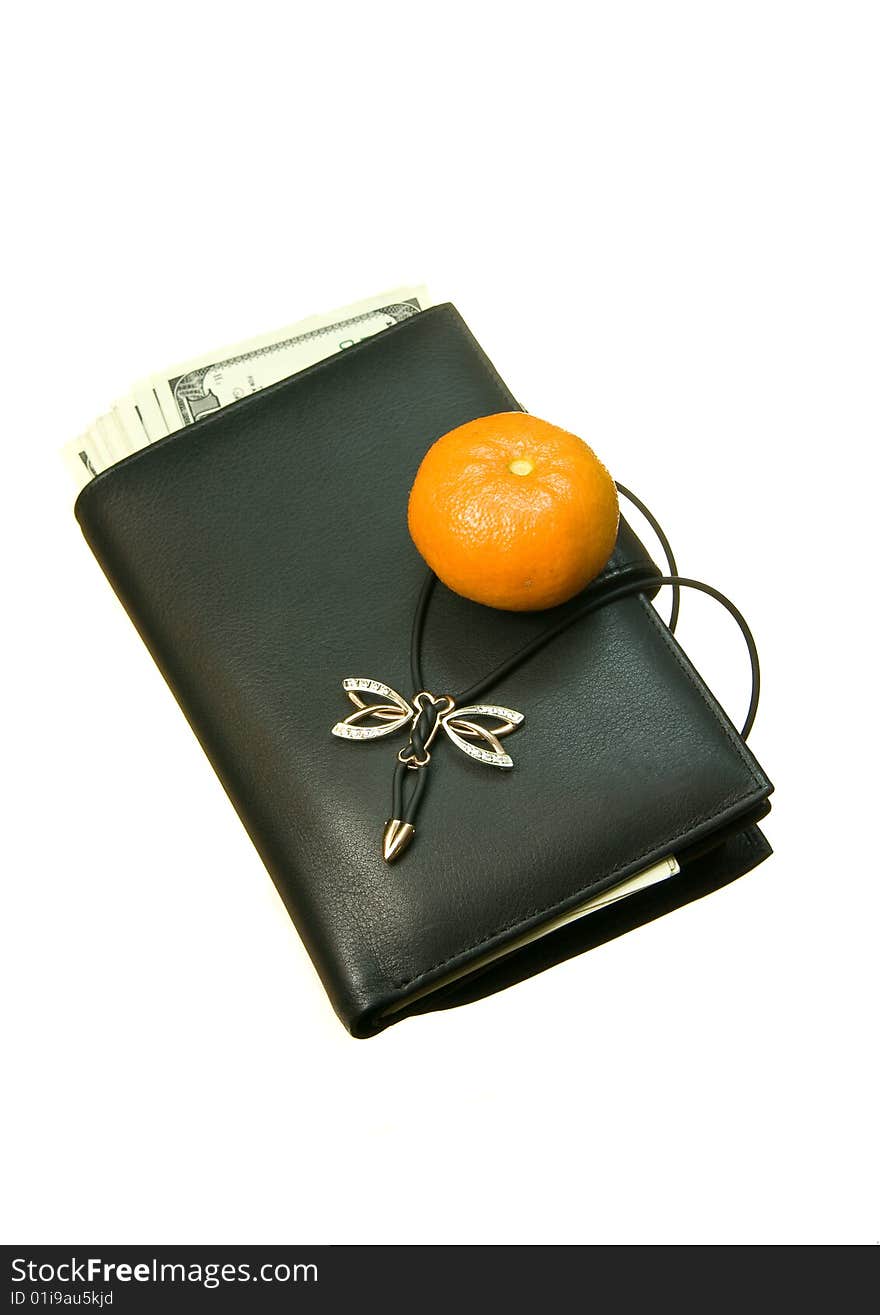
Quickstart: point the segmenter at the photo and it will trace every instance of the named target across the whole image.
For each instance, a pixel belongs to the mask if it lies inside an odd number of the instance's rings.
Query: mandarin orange
[[[438,439],[426,454],[417,473],[409,498],[408,525],[414,544],[433,571],[454,592],[491,607],[516,611],[538,610],[556,606],[582,590],[605,566],[615,545],[619,517],[617,492],[610,474],[587,445],[577,436],[527,413],[510,411],[470,421]]]

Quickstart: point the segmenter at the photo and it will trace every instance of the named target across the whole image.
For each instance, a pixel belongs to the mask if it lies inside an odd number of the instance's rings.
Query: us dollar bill
[[[119,400],[82,435],[66,445],[61,454],[80,488],[120,459],[180,429],[193,424],[245,396],[257,392],[422,311],[432,303],[424,286],[399,288],[248,340],[222,348],[155,374],[134,385],[129,395]]]

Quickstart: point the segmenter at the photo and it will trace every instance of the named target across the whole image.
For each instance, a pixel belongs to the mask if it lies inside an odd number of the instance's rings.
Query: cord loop
[[[726,609],[737,623],[747,646],[751,670],[751,695],[748,710],[741,734],[744,740],[748,737],[756,717],[760,692],[760,670],[757,648],[749,626],[739,609],[720,591],[701,581],[681,576],[669,541],[656,518],[641,500],[622,485],[617,484],[618,491],[642,513],[656,534],[667,560],[668,574],[632,580],[594,595],[587,589],[582,606],[514,653],[490,673],[453,699],[448,694],[437,699],[424,688],[421,651],[428,606],[438,578],[429,570],[422,587],[413,620],[410,651],[412,688],[420,691],[413,701],[416,712],[408,745],[399,753],[393,784],[392,817],[412,826],[423,796],[428,773],[416,770],[414,788],[405,800],[404,779],[409,768],[423,768],[430,760],[430,747],[439,727],[439,718],[458,704],[469,704],[536,654],[571,626],[608,604],[668,585],[672,591],[672,605],[669,628],[673,633],[678,620],[681,588],[690,588],[714,598]]]

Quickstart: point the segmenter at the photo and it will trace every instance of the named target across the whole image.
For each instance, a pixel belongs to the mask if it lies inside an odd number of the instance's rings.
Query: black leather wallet
[[[409,629],[425,569],[406,532],[406,498],[424,451],[439,435],[472,418],[518,407],[452,305],[437,306],[132,455],[93,480],[79,496],[75,510],[84,534],[202,744],[281,894],[341,1019],[355,1036],[368,1036],[412,1013],[471,1001],[641,924],[747,872],[771,852],[755,823],[767,810],[772,785],[645,595],[619,600],[578,623],[493,690],[492,700],[525,713],[512,772],[495,772],[452,751],[432,782],[417,841],[397,866],[384,863],[381,848],[396,743],[352,744],[332,737],[329,729],[345,712],[342,678],[367,675],[408,694]],[[437,586],[424,639],[426,678],[434,691],[463,688],[564,614],[502,613],[473,604]],[[597,585],[657,572],[636,534],[622,521],[615,553]],[[572,921],[590,900],[673,855],[679,873]]]

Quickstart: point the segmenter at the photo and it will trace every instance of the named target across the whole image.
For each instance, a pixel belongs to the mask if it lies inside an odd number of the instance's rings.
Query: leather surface
[[[198,736],[284,899],[340,1017],[356,1036],[379,1030],[381,1010],[413,989],[669,853],[682,851],[746,816],[770,793],[771,784],[646,598],[621,600],[573,627],[485,697],[525,713],[524,725],[504,743],[516,766],[504,773],[472,761],[447,744],[438,744],[415,840],[397,866],[385,865],[380,850],[400,736],[365,744],[334,739],[329,727],[351,709],[340,686],[344,676],[374,677],[408,697],[409,630],[425,568],[408,537],[405,512],[407,493],[425,449],[441,434],[471,418],[518,406],[451,305],[427,311],[134,455],[88,484],[75,506],[84,533]],[[437,586],[423,642],[426,684],[436,694],[465,688],[575,604],[540,614],[501,613],[470,603]],[[650,564],[636,536],[623,524],[608,575],[645,570]]]
[[[486,997],[617,937],[721,888],[752,869],[773,852],[758,825],[741,825],[705,852],[697,852],[683,863],[681,873],[575,922],[494,964],[488,969],[411,1005],[407,1012],[412,1014],[459,1006]],[[765,803],[755,812],[760,816],[769,811],[769,804]]]

